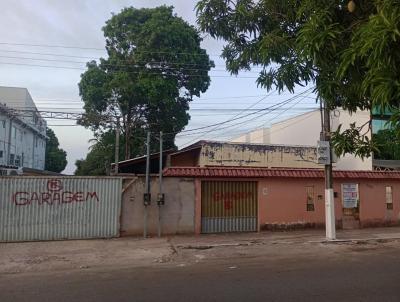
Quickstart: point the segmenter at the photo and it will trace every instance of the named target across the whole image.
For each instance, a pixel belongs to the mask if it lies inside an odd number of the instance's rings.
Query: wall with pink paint
[[[283,178],[250,179],[258,181],[258,218],[259,230],[267,229],[313,227],[324,227],[325,221],[325,203],[324,180],[316,178]],[[334,179],[334,190],[337,196],[335,200],[335,213],[338,227],[341,227],[342,213],[342,200],[341,183],[359,183],[360,203],[360,223],[361,227],[391,225],[399,223],[400,213],[400,180],[362,179]],[[166,204],[162,209],[163,234],[175,234],[190,233],[201,234],[201,180],[247,181],[251,178],[209,178],[205,179],[197,178],[184,178],[164,177],[164,191],[166,195]],[[121,219],[121,235],[141,235],[143,231],[143,205],[144,177],[131,182],[127,179],[124,184],[125,190],[123,195]],[[158,191],[157,178],[152,178],[152,203],[149,209],[149,233],[154,235],[157,230],[158,208],[155,201]],[[307,186],[314,186],[314,211],[307,211]],[[385,186],[393,186],[393,210],[387,210],[386,204]]]
[[[367,180],[365,181],[359,180],[360,194],[360,218],[361,226],[367,227],[368,226],[377,226],[398,224],[400,216],[400,182],[391,180],[379,180],[371,181]],[[388,210],[386,206],[386,186],[392,186],[393,202],[393,210]]]
[[[325,207],[324,184],[324,179],[278,178],[276,179],[264,179],[259,181],[259,223],[261,229],[285,228],[307,226],[319,226],[323,227],[325,222]],[[372,179],[335,179],[334,191],[338,195],[335,198],[335,214],[338,226],[340,227],[343,214],[341,184],[346,183],[359,183],[360,212],[359,215],[361,227],[393,225],[399,223],[400,215],[400,181],[371,180]],[[307,211],[306,186],[314,186],[314,211]],[[387,210],[386,203],[386,186],[392,186],[393,198],[393,210]]]
[[[264,179],[259,181],[259,223],[261,229],[268,229],[292,227],[313,226],[323,226],[325,222],[325,204],[324,181],[320,179],[281,178],[269,179]],[[307,196],[306,187],[310,186],[314,188],[314,211],[307,211]],[[340,198],[335,198],[335,209],[336,219],[340,220],[342,216],[341,206],[341,202]],[[338,193],[339,189],[337,184],[334,191]]]

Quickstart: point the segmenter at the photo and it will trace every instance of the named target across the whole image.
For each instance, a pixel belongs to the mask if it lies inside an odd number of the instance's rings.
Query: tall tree
[[[87,155],[85,159],[77,160],[75,164],[77,168],[76,169],[74,174],[82,176],[87,175],[108,175],[110,171],[111,163],[115,162],[114,161],[115,151],[115,134],[111,131],[106,132],[101,134],[102,135],[97,134],[95,138],[91,141],[92,144]],[[124,142],[120,142],[120,146],[122,146]]]
[[[45,164],[45,170],[59,173],[63,171],[68,163],[66,158],[67,154],[63,149],[59,148],[59,142],[53,130],[47,127],[46,132],[48,139],[46,143]]]
[[[105,38],[108,57],[101,59],[99,63],[92,61],[87,64],[87,71],[82,74],[79,89],[83,101],[86,114],[80,121],[82,125],[89,127],[97,133],[108,132],[111,128],[115,128],[116,122],[119,118],[124,140],[124,157],[129,158],[142,152],[142,147],[146,130],[168,133],[165,137],[165,148],[174,147],[175,134],[181,131],[187,124],[190,117],[187,112],[190,102],[194,96],[198,97],[210,86],[210,78],[208,73],[214,64],[200,44],[202,40],[197,30],[182,19],[174,14],[172,7],[161,6],[153,9],[136,9],[132,7],[123,9],[119,14],[113,15],[103,28]]]
[[[400,54],[398,50],[400,45],[400,0],[322,0],[318,1],[312,0],[200,0],[197,5],[198,23],[201,29],[215,38],[226,40],[222,55],[226,61],[226,68],[235,75],[241,70],[248,70],[255,66],[261,66],[262,70],[257,80],[257,84],[268,89],[276,88],[281,92],[284,88],[292,92],[296,85],[314,84],[318,97],[326,102],[330,109],[341,107],[352,112],[373,108],[390,109],[395,113],[392,121],[394,127],[400,128],[399,100],[400,96]],[[369,124],[354,127],[343,132],[339,129],[334,135],[334,144],[339,154],[354,153],[362,157],[369,156],[377,147],[365,136]]]

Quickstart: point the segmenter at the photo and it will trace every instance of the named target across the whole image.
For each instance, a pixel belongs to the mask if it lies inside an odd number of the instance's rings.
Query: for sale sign
[[[356,208],[358,204],[359,198],[358,184],[348,183],[344,184],[342,184],[342,197],[343,207],[346,208]]]

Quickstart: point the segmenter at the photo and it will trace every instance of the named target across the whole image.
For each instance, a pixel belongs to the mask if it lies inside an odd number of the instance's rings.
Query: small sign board
[[[343,207],[346,208],[356,208],[358,204],[359,198],[358,184],[350,183],[344,183],[346,184],[342,184],[342,197]]]
[[[331,162],[330,145],[328,141],[318,141],[317,146],[317,160],[318,164],[329,165]]]

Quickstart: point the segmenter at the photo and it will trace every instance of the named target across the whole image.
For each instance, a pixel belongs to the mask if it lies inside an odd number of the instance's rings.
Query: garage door
[[[202,233],[233,232],[240,232],[257,231],[257,182],[245,181],[202,181],[201,207],[202,215],[202,225],[201,229]]]

